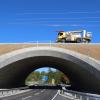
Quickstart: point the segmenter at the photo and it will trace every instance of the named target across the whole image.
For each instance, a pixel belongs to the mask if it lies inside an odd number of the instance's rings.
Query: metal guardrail
[[[1,91],[0,92],[0,98],[3,97],[14,95],[21,92],[21,90],[3,90]]]
[[[26,92],[30,90],[28,87],[23,87],[19,88],[9,89],[0,89],[0,98],[8,96],[15,95],[21,93]]]
[[[80,92],[69,90],[66,89],[66,91],[64,88],[63,93],[64,94],[71,97],[72,95],[73,99],[74,100],[100,100],[100,95],[96,94],[93,94]]]

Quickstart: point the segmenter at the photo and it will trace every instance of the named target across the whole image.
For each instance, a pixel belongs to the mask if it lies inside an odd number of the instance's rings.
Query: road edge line
[[[57,97],[58,93],[58,90],[57,92],[51,100],[53,100]]]
[[[22,98],[22,100],[24,100],[32,97],[33,96],[29,96]]]

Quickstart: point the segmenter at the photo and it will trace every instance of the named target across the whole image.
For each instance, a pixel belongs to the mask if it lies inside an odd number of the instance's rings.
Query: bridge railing
[[[72,98],[74,99],[72,100],[100,100],[100,95],[96,94],[85,93],[81,92],[74,91],[65,89],[63,89],[63,94]]]

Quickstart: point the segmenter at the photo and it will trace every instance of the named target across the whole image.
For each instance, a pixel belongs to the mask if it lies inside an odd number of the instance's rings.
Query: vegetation
[[[66,84],[66,82],[69,83],[69,78],[68,80],[67,76],[63,75],[65,74],[63,73],[62,72],[58,70],[54,71],[50,68],[49,68],[47,72],[43,71],[42,72],[36,71],[32,72],[28,77],[26,80],[26,82],[30,81],[33,82],[31,81],[37,82],[38,80],[38,82],[42,81],[43,76],[48,76],[48,79],[46,83],[51,84],[52,84],[52,79],[55,80],[55,84],[64,83]]]

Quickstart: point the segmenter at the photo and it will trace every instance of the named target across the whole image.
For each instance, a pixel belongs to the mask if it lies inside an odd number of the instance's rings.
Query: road
[[[28,92],[23,93],[11,96],[2,98],[0,100],[68,100],[66,98],[59,95],[57,90],[41,89],[35,89],[31,90]]]

